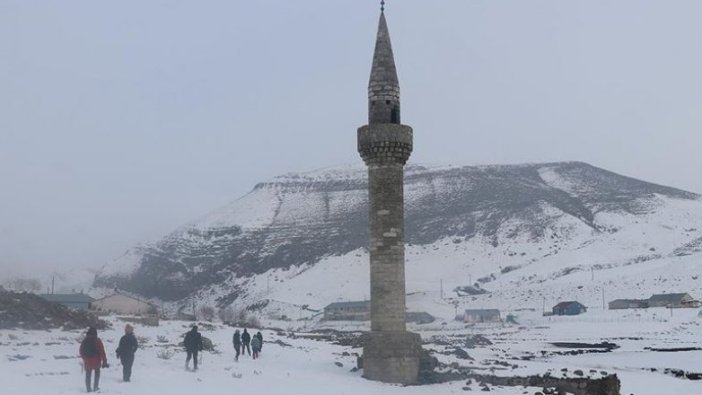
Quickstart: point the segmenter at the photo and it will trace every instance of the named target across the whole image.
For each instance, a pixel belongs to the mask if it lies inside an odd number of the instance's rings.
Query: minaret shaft
[[[371,296],[371,331],[406,331],[405,307],[404,230],[403,180],[404,172],[401,164],[369,165],[369,190],[370,226]]]

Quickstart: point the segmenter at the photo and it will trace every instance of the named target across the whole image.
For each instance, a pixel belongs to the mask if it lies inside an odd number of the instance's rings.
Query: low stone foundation
[[[487,375],[469,375],[470,378],[478,382],[499,386],[517,386],[548,387],[555,388],[559,391],[567,392],[577,395],[620,395],[620,382],[616,375],[610,375],[599,379],[585,378],[559,378],[548,376],[508,377],[503,377]]]
[[[395,383],[408,385],[418,383],[420,359],[422,353],[421,338],[418,334],[409,332],[371,332],[364,335],[363,362],[363,377],[372,380],[390,383]]]

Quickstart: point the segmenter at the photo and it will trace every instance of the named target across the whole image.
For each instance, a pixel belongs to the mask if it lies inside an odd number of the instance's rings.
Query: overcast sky
[[[256,183],[284,173],[361,162],[355,149],[356,128],[366,122],[366,91],[379,10],[378,0],[344,0],[52,1],[0,0],[0,274],[101,265],[140,241],[155,240],[176,227],[247,193]],[[389,0],[386,10],[402,87],[403,122],[415,127],[414,163],[485,164],[579,160],[630,176],[702,193],[700,142],[702,138],[702,1],[696,0],[440,0]]]

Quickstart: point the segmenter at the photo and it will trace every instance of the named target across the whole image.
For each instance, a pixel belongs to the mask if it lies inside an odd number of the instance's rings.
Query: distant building
[[[466,309],[462,318],[465,323],[478,323],[497,322],[501,322],[501,317],[499,309]]]
[[[93,310],[110,313],[130,315],[142,315],[155,313],[159,312],[157,306],[141,299],[120,293],[117,293],[94,301],[92,305]]]
[[[350,302],[338,302],[330,304],[324,308],[324,319],[327,320],[363,321],[370,320],[370,301],[352,301]]]
[[[435,318],[430,314],[426,312],[406,312],[406,322],[410,323],[425,324],[431,323],[435,321]]]
[[[648,300],[638,299],[617,299],[612,301],[608,304],[610,310],[625,309],[633,309],[648,308],[649,304],[648,305]]]
[[[349,302],[337,302],[330,304],[324,308],[324,320],[335,321],[366,321],[370,320],[370,301],[351,301]],[[435,318],[427,312],[406,312],[406,322],[410,322],[420,324],[425,324],[434,322]]]
[[[570,316],[577,315],[581,314],[587,311],[587,307],[580,303],[576,301],[567,301],[565,302],[561,302],[552,308],[552,314],[561,316],[566,315]]]
[[[48,301],[60,304],[65,306],[71,309],[78,310],[90,310],[92,303],[96,300],[91,297],[83,293],[74,293],[70,294],[46,294],[38,295]]]
[[[690,295],[687,293],[674,293],[670,294],[653,294],[648,300],[649,307],[660,307],[683,308],[693,308],[700,307],[700,302],[696,300]]]

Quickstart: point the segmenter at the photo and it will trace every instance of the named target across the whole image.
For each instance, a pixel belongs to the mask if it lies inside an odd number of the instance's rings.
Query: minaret
[[[417,381],[421,341],[419,335],[406,331],[404,231],[404,166],[412,151],[412,127],[400,124],[400,90],[390,37],[384,12],[381,12],[368,90],[369,100],[369,124],[358,129],[358,151],[368,167],[370,238],[371,331],[365,341],[363,358],[364,378],[395,383],[410,384]]]

